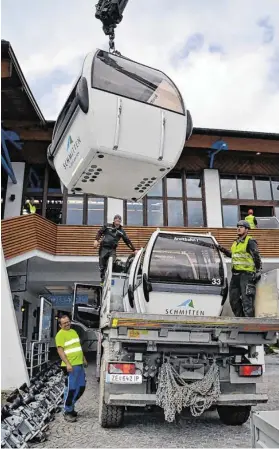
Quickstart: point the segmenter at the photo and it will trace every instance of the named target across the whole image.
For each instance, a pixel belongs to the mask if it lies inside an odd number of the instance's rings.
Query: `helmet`
[[[249,216],[251,213],[253,216],[254,211],[253,213],[253,209],[249,209],[248,212]]]
[[[246,229],[250,229],[250,225],[247,221],[243,220],[240,220],[239,222],[238,220],[237,227],[240,226],[242,226],[246,228]]]

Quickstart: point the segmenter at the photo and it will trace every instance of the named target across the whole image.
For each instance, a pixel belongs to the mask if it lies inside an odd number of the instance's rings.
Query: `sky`
[[[279,0],[129,0],[123,19],[116,29],[116,48],[124,55],[139,62],[164,71],[177,85],[192,116],[195,127],[273,132],[279,132]],[[103,34],[101,22],[95,18],[95,0],[2,0],[1,37],[10,42],[33,94],[46,119],[55,120],[67,97],[75,80],[81,69],[83,60],[87,53],[97,48],[108,49],[108,38]]]

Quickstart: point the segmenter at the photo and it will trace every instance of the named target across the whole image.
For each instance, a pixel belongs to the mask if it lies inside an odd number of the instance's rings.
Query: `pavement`
[[[239,448],[251,447],[250,425],[249,421],[242,426],[227,426],[221,423],[216,411],[206,412],[199,418],[194,418],[187,412],[181,416],[179,423],[165,423],[163,414],[160,410],[154,412],[144,413],[137,410],[126,412],[124,426],[117,429],[102,429],[98,422],[98,395],[99,385],[96,381],[94,374],[95,364],[90,362],[87,372],[87,390],[76,406],[79,416],[77,422],[70,424],[65,422],[61,413],[57,414],[55,420],[51,423],[47,442],[35,446],[39,448],[148,448],[171,448],[176,447],[199,448]],[[259,392],[267,392],[269,397],[268,403],[257,406],[253,410],[279,410],[279,390],[278,386],[279,372],[279,354],[266,356],[266,373],[265,382],[259,388]]]

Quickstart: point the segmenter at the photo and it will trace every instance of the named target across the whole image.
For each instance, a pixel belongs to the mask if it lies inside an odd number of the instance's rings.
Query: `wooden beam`
[[[218,140],[223,140],[228,144],[229,150],[236,151],[254,152],[269,153],[274,153],[279,154],[279,140],[254,139],[250,138],[234,137],[221,137],[217,135],[216,136],[202,135],[196,135],[192,135],[190,139],[185,146],[188,147],[210,149],[212,144]]]
[[[39,141],[48,142],[50,143],[52,139],[52,129],[28,128],[26,128],[20,127],[15,124],[11,126],[8,126],[6,122],[4,122],[4,126],[5,126],[10,129],[11,129],[17,133],[22,141]]]
[[[4,59],[2,60],[1,61],[1,78],[7,78],[11,77],[12,71],[12,65],[10,60],[6,60]]]

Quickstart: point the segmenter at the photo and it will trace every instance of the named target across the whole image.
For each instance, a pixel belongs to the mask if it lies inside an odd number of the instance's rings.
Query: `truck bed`
[[[102,322],[101,327],[109,333],[111,338],[118,338],[122,340],[151,341],[166,341],[170,343],[184,342],[199,343],[206,343],[211,344],[215,342],[226,344],[253,344],[258,345],[276,342],[276,333],[279,332],[279,319],[261,318],[215,317],[187,316],[172,316],[157,314],[156,315],[118,312],[112,312],[107,316],[107,320]]]

